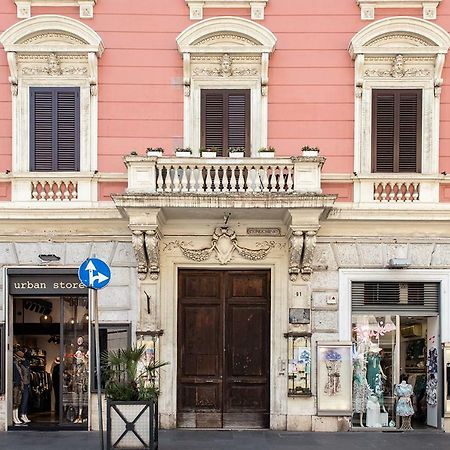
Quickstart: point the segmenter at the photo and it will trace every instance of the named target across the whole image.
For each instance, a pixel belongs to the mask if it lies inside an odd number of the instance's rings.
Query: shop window
[[[30,88],[30,171],[80,171],[80,103],[79,88]]]
[[[421,172],[421,130],[422,126],[421,113],[421,104],[422,94],[421,90],[374,90],[372,94],[372,172],[385,172],[389,173],[408,172]]]
[[[0,394],[4,394],[5,392],[5,350],[4,352],[5,346],[5,329],[4,324],[0,325],[0,350],[1,348],[0,355]]]
[[[130,324],[99,324],[99,338],[100,356],[105,352],[113,350],[125,349],[130,348],[131,344]],[[95,344],[93,346],[91,365],[94,369],[91,371],[92,377],[91,384],[93,392],[97,390],[97,381],[95,367],[96,369],[95,358]],[[104,371],[101,369],[101,378],[102,390],[105,386]],[[94,336],[94,331],[92,328],[92,336]],[[101,362],[101,368],[103,365],[101,360]]]
[[[439,283],[408,282],[409,283],[393,282],[352,282],[352,309],[354,312],[359,311],[370,311],[378,313],[384,313],[401,312],[407,306],[409,313],[437,313],[439,310],[440,288]]]
[[[244,149],[248,157],[250,146],[250,90],[204,90],[202,92],[201,116],[202,124],[201,128],[202,134],[202,147],[209,150],[215,149],[218,156],[228,156],[229,150],[240,148]]]

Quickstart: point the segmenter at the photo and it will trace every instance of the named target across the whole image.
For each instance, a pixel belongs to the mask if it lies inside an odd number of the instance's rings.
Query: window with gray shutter
[[[421,111],[422,95],[422,90],[374,90],[372,100],[372,172],[396,173],[401,172],[421,172],[421,139],[422,117]]]
[[[80,171],[80,101],[79,88],[69,87],[53,88],[30,88],[30,171]]]
[[[352,282],[351,294],[352,298],[352,309],[353,313],[359,312],[363,313],[396,314],[404,313],[414,315],[432,315],[439,312],[440,287],[440,283],[426,282]]]
[[[201,127],[202,131],[201,136],[201,146],[209,150],[215,148],[218,156],[228,156],[228,149],[233,148],[243,148],[249,157],[250,147],[250,90],[202,90],[201,102],[201,118],[202,122]]]

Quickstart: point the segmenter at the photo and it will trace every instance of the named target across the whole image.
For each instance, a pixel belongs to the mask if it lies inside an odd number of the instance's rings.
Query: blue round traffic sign
[[[78,276],[80,280],[85,286],[89,288],[98,290],[104,288],[110,282],[111,276],[111,271],[108,265],[103,261],[99,259],[95,258],[89,258],[83,262],[80,266],[78,270]]]

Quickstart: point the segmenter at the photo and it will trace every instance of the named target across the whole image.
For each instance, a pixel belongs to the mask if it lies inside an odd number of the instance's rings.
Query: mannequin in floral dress
[[[412,430],[411,423],[411,417],[414,413],[414,411],[411,400],[411,397],[413,393],[413,388],[403,377],[403,381],[399,384],[396,385],[394,393],[398,397],[396,408],[396,414],[402,418],[401,429],[406,430]]]
[[[359,413],[360,422],[360,426],[364,428],[363,421],[363,415],[366,411],[367,402],[369,394],[370,389],[367,380],[366,376],[367,370],[367,363],[365,358],[364,353],[359,353],[355,358],[353,364],[353,413]]]

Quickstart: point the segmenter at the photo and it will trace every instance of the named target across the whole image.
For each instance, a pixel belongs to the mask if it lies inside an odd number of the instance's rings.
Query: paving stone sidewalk
[[[314,450],[318,449],[335,450],[389,450],[393,449],[412,450],[450,450],[450,434],[416,431],[407,433],[383,432],[315,433],[300,433],[269,431],[217,431],[163,430],[160,434],[159,450],[295,450]],[[100,450],[98,434],[93,432],[40,432],[32,431],[16,432],[0,432],[0,450]]]

